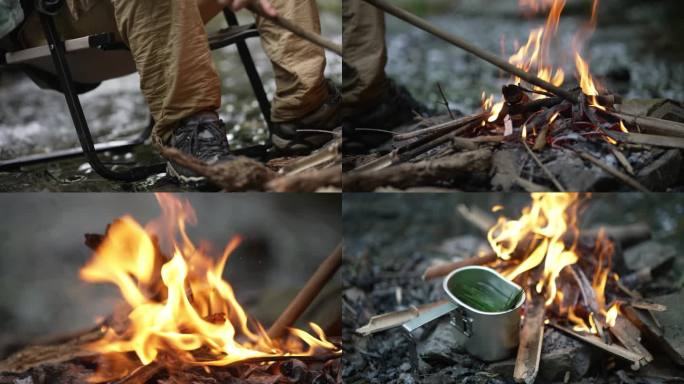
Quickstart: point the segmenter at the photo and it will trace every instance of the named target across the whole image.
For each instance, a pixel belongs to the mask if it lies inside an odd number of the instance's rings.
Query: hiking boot
[[[306,155],[319,148],[332,139],[333,135],[328,133],[341,126],[341,118],[340,114],[341,96],[338,90],[331,81],[328,81],[329,97],[320,107],[311,113],[304,117],[296,120],[285,122],[273,122],[271,132],[271,141],[276,149],[277,153],[281,155]]]
[[[232,160],[234,158],[230,153],[224,125],[215,112],[201,112],[183,120],[173,134],[167,145],[192,156],[210,165]],[[204,182],[204,177],[169,160],[167,164],[167,173],[184,183],[193,184]]]
[[[399,127],[413,123],[419,115],[423,117],[429,117],[431,112],[425,105],[417,101],[404,86],[399,86],[393,81],[389,79],[389,85],[384,95],[380,98],[380,102],[368,108],[357,108],[344,114],[343,131],[344,138],[343,149],[344,153],[363,153],[382,144],[391,139],[391,134],[386,133],[360,130],[364,128],[391,131]]]

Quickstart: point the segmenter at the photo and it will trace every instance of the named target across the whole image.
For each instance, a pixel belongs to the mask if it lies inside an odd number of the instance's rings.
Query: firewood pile
[[[464,337],[450,322],[449,316],[424,330],[415,346],[408,341],[400,326],[444,302],[441,277],[458,268],[470,265],[486,265],[511,277],[507,263],[519,265],[521,249],[537,249],[525,239],[515,247],[507,261],[492,255],[492,246],[483,236],[465,235],[445,240],[440,244],[416,249],[425,239],[404,239],[378,234],[373,241],[369,233],[348,242],[356,245],[355,252],[347,257],[352,273],[346,278],[343,296],[344,348],[343,378],[348,381],[373,380],[407,383],[422,382],[459,382],[465,380],[476,383],[549,382],[657,382],[682,379],[684,360],[684,339],[681,326],[679,303],[684,295],[667,276],[677,253],[675,249],[650,240],[650,228],[641,222],[627,225],[597,227],[583,230],[575,241],[566,236],[564,243],[575,243],[574,253],[580,258],[574,263],[565,265],[561,257],[552,264],[560,268],[555,276],[555,294],[551,293],[549,281],[544,279],[544,262],[521,273],[513,280],[525,288],[527,295],[517,351],[507,360],[487,363],[473,357],[463,350]],[[458,210],[463,217],[486,235],[498,223],[491,214],[462,206]],[[415,237],[419,236],[415,230],[437,232],[426,225],[431,221],[413,213],[410,220],[416,228],[402,227]],[[391,225],[377,222],[364,226],[391,233]],[[413,352],[419,357],[417,367],[410,363]],[[436,255],[449,255],[452,259],[447,261]],[[396,253],[403,255],[395,260],[390,256]]]
[[[681,104],[666,100],[654,101],[623,101],[619,96],[605,95],[593,98],[575,90],[579,101],[575,103],[549,94],[540,98],[538,94],[518,85],[509,85],[502,88],[505,102],[501,111],[454,118],[455,113],[421,121],[407,132],[392,134],[391,146],[386,154],[379,153],[346,159],[343,183],[346,191],[372,191],[384,188],[408,190],[423,187],[432,187],[476,191],[580,191],[613,190],[664,191],[684,184],[681,173],[684,144],[684,123],[684,109]]]

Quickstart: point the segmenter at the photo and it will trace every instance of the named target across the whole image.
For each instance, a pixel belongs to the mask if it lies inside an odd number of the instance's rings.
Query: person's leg
[[[387,62],[387,51],[385,43],[385,22],[384,13],[375,7],[361,0],[342,0],[343,36],[343,81],[341,90],[344,108],[366,107],[377,103],[388,86],[388,80],[384,70]]]
[[[326,61],[323,49],[278,26],[274,22],[258,16],[256,21],[261,37],[262,45],[272,63],[276,81],[276,92],[272,101],[271,119],[275,122],[284,122],[299,119],[309,114],[321,106],[328,97],[329,91],[324,75]],[[288,19],[305,29],[320,33],[321,30],[317,6],[314,0],[273,0],[272,2],[280,16]]]
[[[154,133],[164,141],[169,140],[174,130],[182,120],[204,111],[216,111],[220,106],[220,81],[213,62],[203,22],[196,2],[183,0],[163,0],[149,1],[127,0],[111,0],[115,13],[116,23],[123,40],[130,48],[140,75],[141,88],[156,122]]]
[[[362,0],[343,0],[343,51],[344,55],[342,95],[342,114],[344,130],[344,139],[343,152],[348,153],[366,152],[369,148],[375,147],[390,139],[391,135],[364,130],[357,130],[357,128],[373,128],[381,130],[391,130],[414,121],[416,113],[427,115],[427,108],[415,100],[405,88],[396,84],[386,75],[387,53],[385,37],[385,17],[383,12]]]

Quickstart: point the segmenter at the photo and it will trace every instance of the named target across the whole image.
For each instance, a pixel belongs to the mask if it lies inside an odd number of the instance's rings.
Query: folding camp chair
[[[95,144],[93,140],[77,94],[96,88],[102,81],[119,77],[135,72],[134,62],[130,52],[124,44],[116,41],[114,33],[107,33],[63,41],[58,34],[53,17],[63,5],[64,0],[35,0],[35,8],[39,15],[44,33],[47,39],[47,45],[8,53],[0,57],[0,68],[7,67],[18,68],[27,73],[33,81],[43,88],[54,89],[64,93],[81,147],[67,150],[57,151],[47,154],[33,155],[0,162],[0,171],[14,170],[22,166],[40,162],[54,160],[83,154],[93,169],[104,178],[123,181],[133,181],[145,178],[152,174],[163,171],[164,163],[131,168],[126,170],[114,170],[104,165],[98,156],[98,152],[129,149],[145,142],[150,135],[153,124],[153,120],[137,138],[125,141],[121,140]],[[270,105],[262,83],[245,40],[259,35],[255,25],[239,25],[236,16],[226,8],[223,13],[228,27],[209,36],[209,42],[212,50],[235,44],[267,126],[270,128]],[[266,148],[253,148],[246,150],[245,154],[265,152]]]

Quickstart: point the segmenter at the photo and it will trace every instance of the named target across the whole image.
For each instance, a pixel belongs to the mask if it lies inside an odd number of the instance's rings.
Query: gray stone
[[[573,191],[589,191],[596,190],[598,186],[604,183],[611,183],[613,182],[608,175],[593,165],[588,167],[581,159],[576,156],[568,154],[562,154],[554,160],[545,164],[551,173],[555,175],[566,190]]]
[[[492,161],[493,165],[492,167],[494,175],[491,180],[492,187],[496,190],[507,192],[511,190],[514,187],[516,178],[519,176],[519,155],[515,150],[509,149],[502,149],[495,152]]]
[[[644,268],[649,267],[654,269],[673,259],[677,254],[677,250],[672,246],[663,244],[657,241],[647,241],[631,247],[624,251],[624,259],[626,267],[633,271],[636,271]]]
[[[663,327],[663,338],[667,343],[670,351],[668,351],[673,360],[684,366],[684,290],[677,293],[655,298],[653,302],[667,306],[667,310],[663,312],[654,312],[656,317]]]
[[[465,336],[449,323],[448,318],[443,319],[445,320],[440,321],[432,332],[428,335],[422,341],[418,343],[418,355],[424,360],[430,364],[447,364],[460,361],[460,356],[459,352],[465,340]]]
[[[682,164],[683,158],[680,149],[673,149],[666,152],[637,173],[637,180],[647,188],[654,190],[662,191],[677,184],[682,170]]]
[[[409,373],[402,373],[399,377],[397,382],[400,384],[414,384],[417,382],[416,381],[413,376]]]

